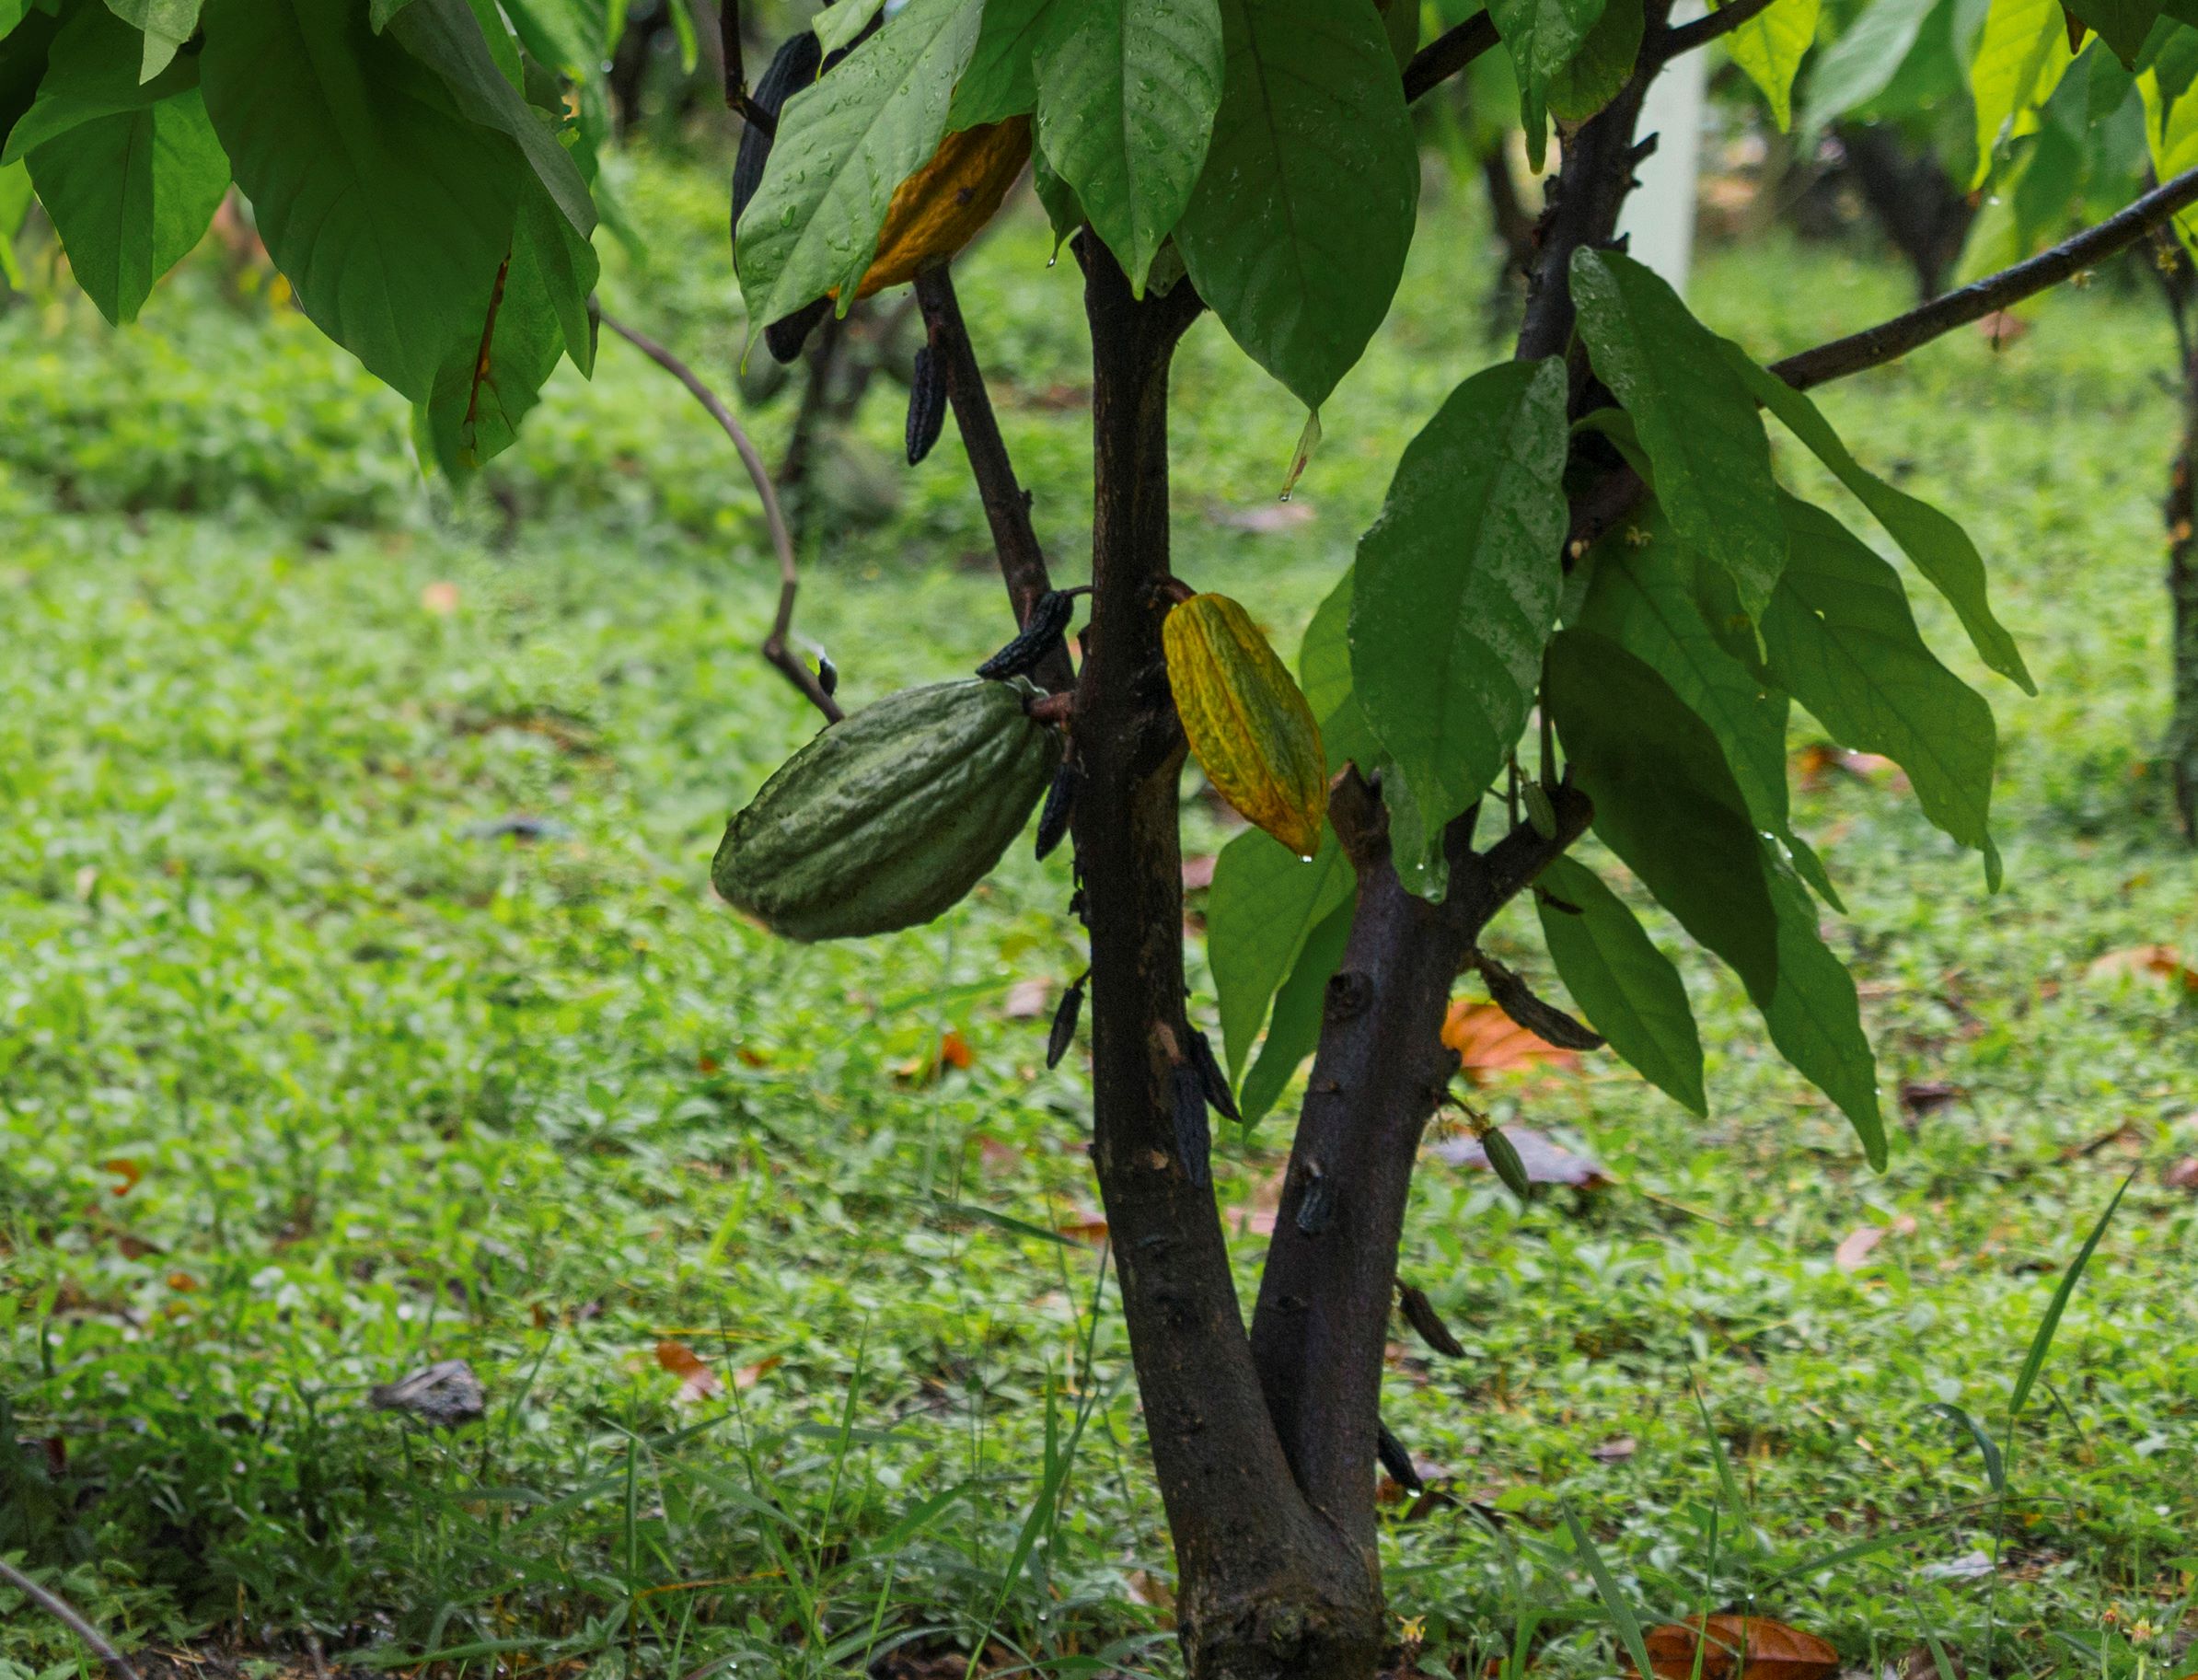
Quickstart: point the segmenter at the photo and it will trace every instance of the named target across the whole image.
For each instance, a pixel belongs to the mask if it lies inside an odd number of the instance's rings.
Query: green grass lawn
[[[756,653],[777,588],[752,496],[720,434],[673,384],[607,336],[593,385],[563,373],[483,494],[422,485],[400,406],[292,312],[202,261],[118,335],[79,304],[19,302],[0,329],[0,1553],[26,1560],[127,1642],[207,1639],[379,1665],[763,1675],[854,1672],[897,1640],[1089,1673],[1092,1655],[1167,1672],[1167,1547],[1107,1277],[1096,1251],[1024,1234],[1089,1220],[1083,1059],[1046,1073],[1030,998],[1079,970],[1064,858],[1011,861],[936,926],[855,945],[780,945],[711,898],[705,865],[723,820],[815,723]],[[1966,333],[1825,397],[1856,452],[1970,525],[2042,688],[2036,701],[1980,673],[1935,597],[1916,596],[1926,631],[1999,712],[2002,894],[1883,781],[1831,772],[1796,807],[1854,911],[1833,936],[1855,965],[1885,1085],[1945,1081],[1961,1094],[1903,1127],[1880,1176],[1831,1108],[1775,1060],[1732,979],[1690,956],[1716,1107],[1704,1126],[1610,1062],[1491,1088],[1495,1113],[1596,1155],[1614,1183],[1518,1203],[1483,1174],[1425,1163],[1402,1262],[1466,1346],[1453,1362],[1398,1332],[1383,1410],[1450,1497],[1396,1505],[1384,1539],[1396,1612],[1423,1619],[1425,1666],[1464,1674],[1533,1618],[1548,1674],[1608,1674],[1614,1642],[1563,1517],[1575,1510],[1645,1616],[1748,1605],[1822,1634],[1870,1673],[1935,1638],[1975,1673],[1996,1624],[2003,1670],[2175,1674],[2198,1550],[2198,1200],[2163,1170],[2198,1151],[2198,1000],[2091,964],[2154,942],[2198,957],[2198,879],[2150,762],[2167,706],[2158,503],[2176,423],[2166,319],[2148,294],[2106,283],[2057,299],[2004,352]],[[1175,378],[1177,573],[1246,600],[1286,650],[1346,562],[1416,421],[1485,359],[1477,223],[1438,193],[1397,310],[1326,412],[1326,439],[1287,512],[1274,500],[1301,415],[1204,321]],[[1010,628],[953,429],[884,522],[813,541],[799,623],[832,652],[851,703],[966,670]],[[1077,283],[1026,211],[965,264],[964,297],[1059,576],[1082,576],[1090,492]],[[729,387],[737,342],[716,171],[659,163],[628,183],[654,258],[613,260],[603,295]],[[1891,267],[1784,239],[1706,256],[1696,304],[1765,358],[1890,313],[1906,301]],[[1995,1431],[2057,1274],[2130,1174],[2134,1183],[2070,1305],[2010,1456],[2004,1513],[1953,1406]],[[1288,1122],[1217,1141],[1217,1182],[1249,1284]],[[440,1434],[369,1406],[368,1387],[459,1357],[486,1386],[486,1422]],[[0,1678],[78,1672],[67,1637],[0,1588]],[[881,460],[899,439],[897,394],[881,387],[858,428]],[[1511,912],[1494,948],[1546,979],[1526,913]],[[1887,1234],[1851,1269],[1834,1252],[1862,1226]],[[708,1376],[666,1368],[660,1343],[691,1349]],[[1226,838],[1197,803],[1189,850]],[[757,419],[776,448],[792,398]]]

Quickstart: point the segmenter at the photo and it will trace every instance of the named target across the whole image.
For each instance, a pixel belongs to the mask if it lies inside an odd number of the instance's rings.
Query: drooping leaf
[[[306,313],[374,373],[416,401],[426,400],[453,345],[478,342],[487,303],[510,245],[516,200],[528,171],[515,141],[460,117],[440,78],[387,36],[375,36],[357,0],[210,0],[200,63],[208,113],[257,215],[259,231]]]
[[[1081,203],[1072,189],[1054,171],[1041,152],[1032,156],[1033,188],[1047,215],[1054,238],[1056,250],[1081,228],[1085,220]]]
[[[1067,0],[985,0],[981,27],[966,71],[956,86],[949,110],[948,129],[956,131],[1035,111],[1035,47],[1048,29],[1055,8]]]
[[[1572,291],[1594,368],[1633,417],[1640,443],[1653,462],[1658,496],[1683,548],[1729,574],[1751,618],[1761,614],[1785,562],[1786,536],[1771,471],[1768,444],[1755,402],[1729,367],[1721,341],[1695,319],[1666,281],[1623,254],[1581,248],[1571,261]]]
[[[1608,638],[1579,629],[1566,629],[1550,642],[1543,696],[1565,751],[1568,771],[1594,803],[1593,829],[1695,939],[1731,965],[1754,995],[1770,996],[1778,973],[1778,929],[1756,828],[1713,733],[1653,670]]]
[[[1349,631],[1354,593],[1354,571],[1348,569],[1310,620],[1300,645],[1299,682],[1320,728],[1329,774],[1334,775],[1347,760],[1357,762],[1362,772],[1371,774],[1382,753],[1370,728],[1352,689]]]
[[[1992,0],[1970,70],[1970,84],[1976,121],[1977,164],[1970,185],[1973,191],[1988,180],[2000,140],[2027,133],[2034,123],[2034,110],[2050,96],[2073,60],[2061,0]]]
[[[1537,900],[1540,923],[1556,970],[1591,1023],[1630,1066],[1696,1115],[1707,1117],[1701,1047],[1688,996],[1676,967],[1654,944],[1629,908],[1584,864],[1562,856],[1544,868],[1536,884],[1545,894]]]
[[[894,192],[939,148],[954,88],[974,50],[983,7],[974,0],[909,0],[909,4],[817,82],[791,97],[783,108],[760,185],[742,217],[736,237],[736,264],[753,332],[838,288],[844,308],[872,261]]]
[[[1436,829],[1465,808],[1491,782],[1516,743],[1530,706],[1563,583],[1560,554],[1568,516],[1562,478],[1568,446],[1565,372],[1559,358],[1498,364],[1460,385],[1405,450],[1379,518],[1359,543],[1350,613],[1351,682],[1366,721],[1411,783],[1424,823]]]
[[[1857,17],[1827,48],[1812,66],[1802,104],[1809,129],[1815,131],[1875,98],[1886,88],[1915,46],[1925,22],[1941,0],[1871,0]]]
[[[181,45],[197,31],[202,0],[105,0],[112,14],[142,31],[144,37],[138,73],[139,80],[149,82],[169,66]]]
[[[1223,44],[1220,16],[1215,0],[1083,0],[1079,6],[1058,7],[1035,52],[1038,142],[1058,174],[1074,188],[1091,225],[1118,259],[1139,296],[1153,257],[1181,217],[1204,164],[1223,84]]]
[[[1823,510],[1787,498],[1793,554],[1762,628],[1768,662],[1782,681],[1845,746],[1890,757],[1906,771],[1926,817],[1958,841],[1984,852],[1988,880],[1996,887],[2000,863],[1988,828],[1996,745],[1994,720],[1987,702],[1934,657],[1920,637],[1897,574]]]
[[[1881,1170],[1887,1159],[1887,1144],[1878,1103],[1874,1055],[1861,1026],[1856,986],[1845,967],[1822,941],[1813,902],[1799,883],[1765,849],[1764,870],[1776,913],[1777,967],[1775,983],[1766,991],[1749,987],[1774,1044],[1787,1062],[1832,1098],[1852,1124],[1872,1166]]]
[[[1272,1108],[1297,1068],[1316,1049],[1324,1014],[1327,982],[1342,964],[1356,904],[1348,897],[1308,934],[1297,959],[1275,998],[1265,1038],[1241,1089],[1240,1106],[1245,1124],[1254,1123]]]
[[[2067,0],[2067,13],[2097,32],[2124,66],[2133,66],[2163,9],[2158,0]]]
[[[856,40],[883,8],[885,0],[839,0],[836,3],[820,9],[811,22],[824,53],[829,54],[848,46]]]
[[[1312,932],[1355,892],[1355,876],[1332,831],[1325,832],[1312,862],[1305,863],[1267,834],[1254,828],[1235,837],[1219,853],[1206,904],[1209,965],[1213,976],[1230,1079],[1238,1078],[1277,991],[1295,967]]]
[[[1547,90],[1550,83],[1582,47],[1603,12],[1604,0],[1498,0],[1487,9],[1500,37],[1509,49],[1520,83],[1521,114],[1530,163],[1537,174],[1543,167],[1546,135]]]
[[[1238,812],[1300,856],[1310,856],[1319,844],[1327,801],[1327,781],[1318,727],[1301,691],[1243,607],[1232,598],[1211,593],[1194,596],[1170,609],[1163,628],[1167,672],[1178,715],[1192,750],[1214,788]]]
[[[1955,610],[1984,663],[2033,695],[2037,690],[2017,644],[1991,610],[1984,564],[1972,540],[1951,516],[1902,491],[1863,468],[1843,443],[1811,399],[1756,365],[1744,350],[1727,342],[1727,356],[1751,392],[1857,497]]]
[[[1546,84],[1546,101],[1550,113],[1566,122],[1581,122],[1602,109],[1623,88],[1634,71],[1646,25],[1641,0],[1606,0],[1602,11],[1579,50]]]
[[[91,122],[142,112],[174,95],[194,88],[200,77],[196,60],[178,61],[150,81],[140,81],[133,27],[99,5],[73,10],[45,50],[42,75],[35,81],[35,98],[9,131],[0,162],[18,162],[32,150]]]
[[[1398,75],[1375,10],[1358,0],[1220,0],[1226,57],[1222,95],[1205,166],[1175,236],[1190,277],[1233,340],[1310,408],[1317,409],[1360,354],[1385,315],[1401,275],[1416,217],[1419,178],[1417,147]]]
[[[1726,49],[1734,62],[1764,94],[1781,133],[1791,128],[1791,91],[1800,63],[1815,41],[1822,0],[1777,0],[1726,36]]]

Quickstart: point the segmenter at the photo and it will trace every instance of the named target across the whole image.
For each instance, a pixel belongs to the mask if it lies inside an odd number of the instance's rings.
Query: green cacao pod
[[[712,863],[712,881],[721,896],[783,936],[804,941],[875,934],[929,921],[962,898],[997,863],[1045,792],[1060,757],[1056,735],[1026,715],[1017,690],[979,679],[923,687],[891,695],[822,733],[782,765],[730,823]]]

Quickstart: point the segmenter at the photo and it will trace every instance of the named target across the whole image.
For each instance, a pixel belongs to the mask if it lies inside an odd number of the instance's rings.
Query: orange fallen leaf
[[[1103,1246],[1109,1236],[1109,1223],[1103,1211],[1082,1210],[1059,1226],[1060,1235],[1093,1246]]]
[[[951,1029],[942,1037],[939,1052],[939,1060],[943,1064],[966,1071],[974,1064],[974,1051],[959,1031]]]
[[[1462,998],[1451,1003],[1440,1033],[1442,1043],[1459,1053],[1463,1072],[1477,1084],[1497,1072],[1541,1065],[1569,1069],[1578,1065],[1579,1053],[1560,1049],[1514,1023],[1498,1005]]]
[[[663,1338],[655,1345],[655,1358],[660,1367],[679,1378],[679,1387],[676,1398],[680,1404],[696,1404],[710,1399],[721,1392],[722,1385],[718,1377],[691,1348],[682,1341]]]
[[[734,1382],[736,1389],[745,1392],[754,1387],[763,1376],[781,1363],[783,1356],[774,1354],[743,1367],[735,1373]]]
[[[745,1046],[736,1050],[736,1055],[743,1064],[752,1068],[761,1068],[769,1064],[769,1056],[763,1052]]]
[[[448,616],[457,611],[461,597],[458,586],[453,582],[442,580],[429,583],[422,590],[420,598],[422,607],[429,612],[440,616]]]
[[[2198,970],[2192,967],[2174,947],[2154,943],[2109,953],[2091,962],[2086,972],[2092,979],[2134,976],[2162,982],[2179,982],[2184,990],[2198,992]]]
[[[125,1197],[142,1179],[143,1170],[140,1164],[131,1159],[116,1158],[100,1163],[101,1170],[114,1175],[121,1181],[110,1188],[110,1193],[117,1198]]]
[[[1667,1624],[1647,1631],[1643,1639],[1656,1680],[1688,1680],[1694,1674],[1699,1647],[1701,1680],[1833,1680],[1840,1669],[1838,1654],[1827,1641],[1776,1621],[1719,1614],[1683,1624]]]
[[[189,1273],[176,1269],[168,1274],[166,1281],[170,1289],[179,1292],[192,1292],[200,1288],[198,1280]]]

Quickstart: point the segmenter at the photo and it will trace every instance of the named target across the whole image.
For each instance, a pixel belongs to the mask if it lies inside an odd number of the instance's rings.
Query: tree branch
[[[599,321],[679,380],[731,439],[760,497],[780,570],[781,592],[773,624],[760,649],[765,660],[778,669],[833,724],[846,715],[817,678],[787,644],[800,578],[791,536],[769,475],[756,446],[728,408],[683,360],[642,333],[604,312],[596,306]]]
[[[66,1602],[0,1558],[0,1579],[66,1626],[121,1680],[139,1680],[134,1670],[120,1652],[79,1613]]]
[[[1659,65],[1736,29],[1768,8],[1774,0],[1735,0],[1684,25],[1668,27],[1652,43],[1649,57]]]
[[[2035,295],[2126,249],[2198,201],[2198,167],[2170,179],[2101,223],[2045,251],[1881,323],[1774,363],[1768,370],[1799,390],[1897,359],[1935,338]]]
[[[1402,72],[1406,101],[1414,102],[1497,44],[1498,38],[1490,14],[1484,10],[1445,32],[1414,55]],[[1392,0],[1402,5],[1406,0]]]

